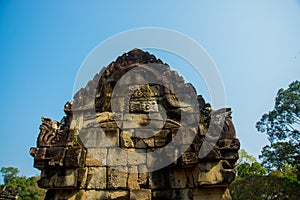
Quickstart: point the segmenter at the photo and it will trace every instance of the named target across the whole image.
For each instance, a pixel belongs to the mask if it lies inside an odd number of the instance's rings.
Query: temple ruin
[[[235,177],[235,167],[240,146],[231,117],[231,108],[223,108],[214,110],[194,88],[190,83],[186,83],[176,71],[172,71],[169,66],[149,53],[138,49],[125,53],[99,72],[87,85],[76,93],[71,102],[67,102],[64,107],[65,115],[60,122],[43,117],[37,141],[37,147],[30,148],[30,153],[34,158],[34,167],[41,170],[41,177],[38,183],[39,187],[47,189],[46,199],[83,200],[105,199],[116,200],[151,200],[180,199],[184,200],[195,199],[231,199],[228,187]]]

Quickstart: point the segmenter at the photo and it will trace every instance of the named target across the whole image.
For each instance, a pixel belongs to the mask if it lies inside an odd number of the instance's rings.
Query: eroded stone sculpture
[[[184,82],[183,78],[154,56],[137,48],[117,58],[99,73],[83,88],[76,93],[72,101],[67,103],[64,108],[66,115],[60,122],[42,117],[42,121],[36,147],[30,149],[30,153],[34,158],[34,167],[41,170],[41,178],[38,183],[41,188],[47,189],[46,199],[130,199],[134,200],[167,199],[231,199],[229,194],[228,187],[235,177],[234,167],[238,157],[239,144],[231,117],[231,109],[225,108],[214,110],[195,90],[192,85]],[[133,72],[126,80],[125,74]],[[131,71],[139,68],[143,71]]]

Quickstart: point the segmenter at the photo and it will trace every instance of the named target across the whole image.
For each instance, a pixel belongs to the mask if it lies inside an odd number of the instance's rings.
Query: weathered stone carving
[[[57,137],[57,133],[58,123],[57,121],[42,117],[42,125],[40,125],[40,133],[38,139],[38,143],[37,145],[41,147],[43,146],[44,147],[50,146],[55,143],[55,137]]]
[[[11,188],[13,187],[1,185],[0,188],[0,200],[8,200],[6,199],[12,200],[16,200],[18,196],[19,193],[18,190]]]
[[[235,172],[234,167],[238,156],[239,144],[231,117],[231,109],[225,108],[214,111],[201,95],[197,96],[194,88],[165,64],[164,70],[149,66],[142,66],[148,78],[155,81],[149,83],[141,84],[146,77],[137,73],[130,79],[123,78],[126,73],[142,64],[154,63],[163,65],[162,61],[149,54],[138,49],[134,49],[118,58],[99,73],[86,86],[75,94],[72,103],[68,102],[64,108],[66,115],[60,123],[43,117],[36,148],[31,148],[30,153],[34,158],[34,166],[42,171],[38,186],[48,189],[46,199],[157,199],[231,199],[228,189],[229,184],[235,179]],[[120,80],[127,91],[121,89],[118,93],[114,94]],[[170,163],[166,166],[151,171],[151,166],[161,165],[161,163]],[[197,105],[196,111],[191,105],[192,99],[196,99]],[[126,94],[130,94],[126,100]]]

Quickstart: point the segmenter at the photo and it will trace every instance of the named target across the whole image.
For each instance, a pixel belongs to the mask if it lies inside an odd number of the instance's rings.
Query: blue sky
[[[84,59],[99,43],[112,36],[126,30],[145,27],[159,27],[171,29],[184,33],[195,40],[204,47],[217,66],[223,80],[227,98],[227,105],[233,109],[233,118],[242,147],[255,156],[259,155],[262,147],[268,143],[266,136],[256,131],[255,122],[259,120],[262,114],[272,109],[277,90],[282,87],[287,87],[290,82],[300,78],[300,1],[292,0],[240,1],[236,0],[220,1],[211,0],[207,1],[156,1],[111,1],[0,1],[0,89],[1,93],[0,106],[0,132],[1,136],[0,145],[0,166],[14,166],[19,168],[22,174],[29,176],[40,173],[32,167],[33,161],[29,154],[29,148],[35,146],[41,115],[59,120],[63,117],[63,106],[66,101],[71,100],[73,87],[77,72]],[[184,63],[177,63],[168,55],[160,58],[184,73],[184,69],[180,68]],[[206,93],[201,88],[197,88],[198,93]],[[198,81],[185,77],[192,83]],[[98,63],[102,66],[110,63]]]

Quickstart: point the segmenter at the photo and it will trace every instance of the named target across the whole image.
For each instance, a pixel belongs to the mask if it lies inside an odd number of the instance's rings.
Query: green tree
[[[273,170],[270,174],[266,176],[266,171],[261,164],[257,162],[255,158],[242,149],[239,152],[239,157],[238,164],[236,168],[237,172],[237,177],[231,184],[229,188],[233,200],[246,199],[260,200],[269,199],[298,199],[298,194],[300,191],[300,185],[293,176],[294,174],[294,168],[289,165],[284,165],[282,172],[278,170]]]
[[[19,171],[17,168],[11,167],[2,167],[0,172],[1,172],[4,179],[4,186],[18,190],[19,194],[19,198],[17,199],[26,200],[33,200],[44,199],[45,194],[45,190],[39,188],[37,184],[37,177],[30,177],[28,178],[24,176],[18,176]]]
[[[279,170],[277,169],[270,172],[270,175],[281,177],[286,179],[290,181],[290,182],[294,182],[299,184],[300,186],[300,181],[297,180],[297,169],[296,169],[290,165],[286,164],[284,164],[281,170]]]
[[[297,169],[298,180],[300,180],[300,154],[299,156],[300,148],[300,134],[299,130],[300,120],[300,81],[293,81],[287,89],[280,89],[277,94],[275,101],[274,109],[263,115],[261,119],[256,123],[256,127],[259,132],[266,133],[270,142],[270,145],[267,145],[263,148],[262,153],[259,157],[262,161],[263,166],[270,172],[272,170],[277,169],[281,171],[284,167],[285,164],[291,165],[293,168]]]
[[[266,170],[262,167],[260,163],[256,162],[254,162],[250,164],[248,163],[243,163],[237,166],[237,174],[238,178],[244,178],[252,176],[262,176],[266,174]]]
[[[254,162],[256,162],[255,156],[254,158],[253,156],[248,154],[246,151],[247,150],[242,149],[238,152],[239,154],[239,158],[237,162],[238,164],[239,165],[243,163],[250,163],[250,164]]]
[[[298,200],[300,192],[300,185],[296,182],[290,181],[289,179],[275,175],[271,174],[267,176],[251,176],[236,180],[230,185],[230,192],[233,200],[247,199],[256,200],[263,200],[267,199],[274,200],[287,200],[285,199],[294,200]]]
[[[297,169],[294,167],[288,164],[284,164],[284,165],[281,172],[284,178],[285,177],[289,177],[291,179],[297,179]]]
[[[20,171],[16,168],[12,167],[2,167],[0,171],[2,174],[4,181],[5,185],[6,184],[10,182],[16,177],[19,172]]]
[[[243,149],[242,149],[240,150],[239,151],[239,158],[237,164],[236,171],[237,169],[237,179],[239,179],[251,176],[261,176],[266,174],[266,170],[263,168],[261,164],[257,162],[257,160],[253,156],[249,154]]]

